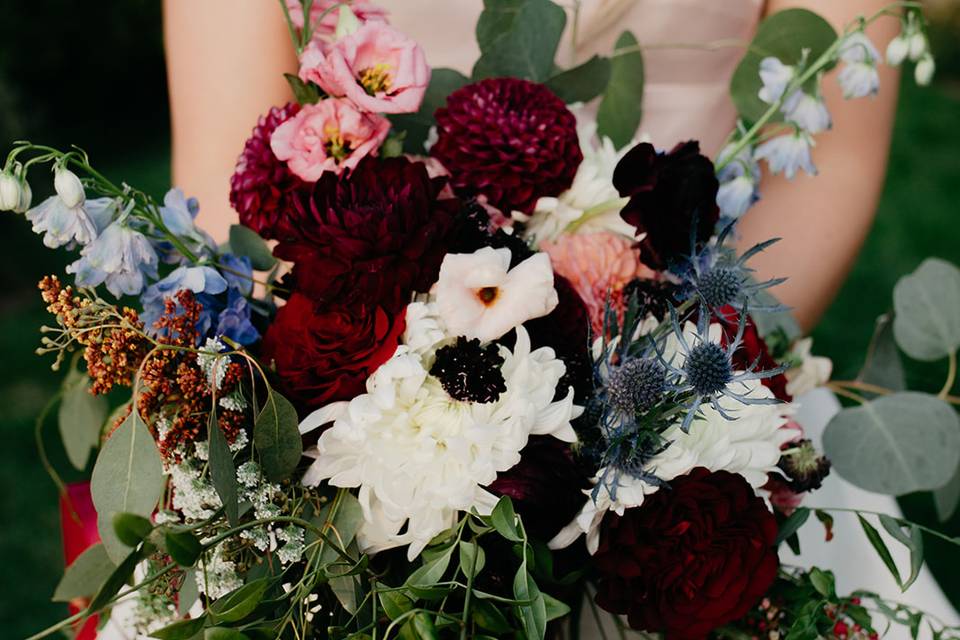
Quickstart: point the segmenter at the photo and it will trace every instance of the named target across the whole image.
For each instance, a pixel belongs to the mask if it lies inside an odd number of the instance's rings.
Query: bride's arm
[[[811,330],[832,301],[853,264],[873,221],[884,181],[899,78],[898,70],[880,64],[880,94],[876,97],[847,101],[842,96],[834,72],[826,76],[823,83],[825,100],[834,122],[833,130],[817,135],[812,157],[820,173],[816,178],[800,173],[792,183],[781,176],[767,176],[761,185],[761,200],[744,218],[739,226],[742,236],[741,249],[771,237],[782,237],[782,241],[750,261],[762,277],[788,276],[790,280],[773,291],[784,303],[794,308],[796,317],[804,329]],[[768,13],[790,7],[803,7],[819,13],[840,29],[859,15],[869,15],[889,4],[888,0],[773,0],[768,3]],[[883,56],[887,43],[899,30],[897,19],[885,18],[875,23],[866,31]]]
[[[173,183],[199,199],[201,205],[200,224],[218,240],[226,239],[228,227],[237,220],[228,200],[229,180],[243,144],[258,117],[275,105],[282,105],[292,97],[282,75],[283,71],[296,71],[296,59],[278,3],[274,0],[251,0],[239,3],[235,0],[164,0],[164,29],[172,124]]]

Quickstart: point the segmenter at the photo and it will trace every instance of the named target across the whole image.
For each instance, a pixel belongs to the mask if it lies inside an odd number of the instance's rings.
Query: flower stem
[[[956,352],[951,352],[949,356],[947,379],[938,395],[941,399],[946,399],[949,397],[949,393],[952,389],[956,379],[957,371],[957,356]]]

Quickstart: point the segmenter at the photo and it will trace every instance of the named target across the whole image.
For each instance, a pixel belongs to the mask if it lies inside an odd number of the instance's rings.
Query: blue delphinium
[[[808,133],[798,128],[795,132],[774,137],[758,146],[754,156],[757,160],[766,159],[773,174],[783,173],[788,179],[792,179],[801,168],[811,176],[817,175],[817,170],[812,160],[811,151],[814,142]]]
[[[81,251],[81,258],[67,267],[66,272],[76,274],[77,285],[83,287],[94,287],[104,284],[109,291],[118,298],[124,295],[137,295],[143,290],[148,278],[157,278],[158,257],[152,245],[145,235],[128,225],[121,217],[107,225],[103,231]]]
[[[93,242],[119,212],[117,199],[109,198],[101,198],[83,201],[71,208],[59,195],[53,195],[26,213],[26,217],[32,224],[32,229],[35,233],[43,234],[43,244],[50,248],[84,246]]]
[[[187,267],[183,265],[146,289],[141,297],[142,308],[141,318],[149,331],[155,331],[154,325],[164,312],[166,300],[176,295],[179,291],[188,290],[199,296],[200,294],[215,295],[225,292],[229,286],[226,280],[215,268],[207,266]],[[205,336],[214,321],[210,312],[205,308],[198,322],[200,336]]]
[[[717,161],[725,163],[716,176],[720,184],[717,195],[717,203],[720,209],[722,220],[735,220],[741,217],[759,198],[759,185],[761,177],[761,171],[758,163],[753,157],[753,150],[750,146],[746,146],[737,153],[734,157],[727,160],[732,144],[721,151]]]
[[[159,208],[160,218],[167,230],[177,236],[191,252],[198,256],[214,253],[216,245],[212,238],[196,226],[194,221],[199,211],[199,205],[196,198],[187,198],[180,188],[173,188],[164,195],[164,205]],[[183,262],[184,257],[168,240],[158,240],[155,245],[164,263],[178,264]]]

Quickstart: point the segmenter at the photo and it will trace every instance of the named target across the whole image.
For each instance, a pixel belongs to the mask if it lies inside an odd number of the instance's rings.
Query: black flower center
[[[607,385],[608,396],[611,402],[616,408],[629,415],[640,413],[650,408],[658,402],[664,390],[665,384],[665,369],[660,363],[653,359],[634,358],[625,362],[613,371]]]
[[[712,307],[720,307],[734,302],[741,295],[743,286],[740,276],[736,271],[727,267],[718,267],[705,274],[699,279],[698,286],[699,292],[706,304]]]
[[[728,355],[720,345],[712,342],[704,342],[690,349],[684,368],[688,381],[696,393],[703,395],[712,395],[721,391],[733,377],[732,364]]]
[[[499,289],[496,287],[483,287],[477,291],[477,298],[486,306],[490,306],[497,298],[499,294]]]
[[[442,347],[437,351],[435,361],[429,373],[438,379],[446,392],[455,399],[462,401],[484,403],[496,401],[507,388],[501,370],[504,360],[498,352],[496,343],[481,346],[479,340],[459,337],[454,345]]]

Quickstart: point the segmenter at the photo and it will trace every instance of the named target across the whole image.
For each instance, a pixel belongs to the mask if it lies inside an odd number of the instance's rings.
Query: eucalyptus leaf
[[[136,547],[150,534],[153,529],[153,524],[148,518],[135,514],[122,512],[114,514],[113,521],[113,529],[118,539],[124,544],[129,547]]]
[[[101,449],[94,467],[91,480],[92,499],[98,515],[98,529],[106,550],[113,561],[119,563],[129,554],[129,550],[117,537],[111,524],[115,513],[126,512],[146,517],[150,516],[162,493],[165,483],[160,454],[149,431],[134,410],[130,415],[114,432]]]
[[[268,397],[260,414],[256,420],[254,428],[254,443],[260,456],[261,467],[266,478],[272,482],[279,482],[289,477],[296,468],[302,455],[302,442],[298,427],[298,417],[295,409],[289,401],[271,388]]]
[[[550,0],[484,0],[484,9],[477,22],[476,35],[481,54],[473,70],[473,79],[478,80],[491,77],[518,77],[537,82],[544,82],[553,74],[555,55],[566,24],[566,12]]]
[[[186,571],[177,595],[177,609],[178,613],[181,617],[185,616],[189,612],[193,605],[199,598],[199,590],[196,578],[196,574],[194,570]]]
[[[208,448],[210,476],[231,526],[235,526],[239,518],[238,489],[235,463],[225,436],[220,427],[216,415],[215,407],[209,415],[208,426]]]
[[[63,395],[58,412],[58,425],[61,437],[68,459],[73,467],[82,471],[88,463],[90,452],[99,445],[100,434],[109,410],[108,402],[104,397],[90,393],[88,375],[74,369],[68,373],[63,386]]]
[[[96,543],[88,548],[82,553],[67,567],[63,576],[57,586],[53,595],[52,600],[56,602],[68,602],[77,598],[88,597],[92,596],[96,591],[110,576],[116,568],[108,556],[104,547],[101,543]]]
[[[901,359],[894,339],[893,328],[893,318],[891,314],[883,314],[877,318],[863,367],[857,377],[859,381],[883,387],[895,391],[900,391],[906,389],[905,376]]]
[[[449,95],[469,83],[470,79],[456,70],[445,68],[436,68],[431,71],[430,81],[419,110],[412,114],[397,114],[388,116],[395,129],[402,131],[406,134],[403,139],[403,147],[408,153],[421,154],[425,152],[424,144],[428,137],[430,128],[435,124],[434,115],[437,109],[444,106]]]
[[[176,563],[183,567],[191,567],[196,563],[203,551],[203,547],[199,539],[192,533],[188,531],[167,531],[164,536],[166,551]]]
[[[617,54],[611,61],[610,78],[597,112],[597,131],[599,135],[609,137],[618,150],[633,140],[642,117],[642,101],[645,75],[643,57],[639,49],[636,37],[629,31],[624,31],[618,38],[615,46],[616,50],[636,48],[628,53]]]
[[[951,406],[932,395],[916,392],[900,392],[877,398],[862,405],[842,410],[831,419],[823,435],[824,450],[836,471],[848,481],[866,490],[891,495],[901,495],[915,491],[935,489],[947,484],[960,462],[960,421]]]
[[[253,230],[241,224],[235,224],[230,226],[229,235],[229,241],[231,252],[238,256],[244,256],[249,258],[254,269],[260,271],[269,271],[277,262],[265,240]]]
[[[549,78],[544,84],[567,104],[589,101],[603,93],[610,81],[612,65],[609,58],[594,55],[582,64],[562,72]]]
[[[336,598],[346,611],[352,615],[356,613],[358,600],[356,578],[351,575],[335,577],[329,579],[329,585]]]
[[[787,9],[772,14],[761,22],[747,52],[733,73],[730,83],[730,94],[740,116],[748,123],[756,122],[771,106],[759,99],[758,94],[762,85],[759,74],[760,62],[767,57],[776,57],[789,66],[800,62],[804,50],[808,50],[808,60],[812,62],[821,56],[837,39],[837,33],[829,23],[817,14],[805,9]],[[779,113],[773,120],[780,119]]]
[[[941,522],[944,522],[951,518],[960,503],[960,467],[954,473],[950,480],[943,486],[933,491],[934,502],[938,517]]]
[[[516,599],[530,602],[519,606],[519,615],[524,632],[529,640],[541,640],[545,637],[547,620],[546,603],[536,583],[527,570],[526,564],[524,561],[516,574],[513,584],[513,594]]]
[[[894,322],[894,335],[900,348],[914,359],[925,361],[933,361],[955,353],[960,346],[960,269],[946,261],[930,257],[922,263],[916,271],[900,279],[895,287],[893,296],[896,315]]]

